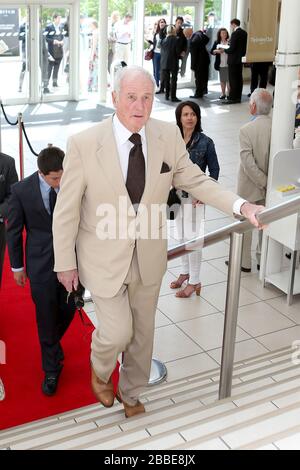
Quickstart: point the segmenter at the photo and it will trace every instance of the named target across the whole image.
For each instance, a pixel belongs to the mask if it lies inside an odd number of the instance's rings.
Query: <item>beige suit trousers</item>
[[[95,372],[100,379],[107,383],[115,367],[118,355],[123,352],[123,361],[120,371],[119,388],[124,401],[130,405],[135,405],[139,396],[144,390],[148,383],[150,374],[153,346],[155,318],[156,308],[161,284],[161,280],[150,286],[144,286],[141,280],[136,251],[135,249],[127,277],[118,293],[113,298],[104,298],[91,294],[95,307],[98,322],[98,326],[92,334],[91,359]]]

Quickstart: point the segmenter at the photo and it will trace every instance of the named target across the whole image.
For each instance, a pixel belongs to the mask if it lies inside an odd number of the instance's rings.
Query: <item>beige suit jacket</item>
[[[249,122],[240,129],[240,162],[237,191],[240,196],[251,202],[257,202],[265,199],[267,183],[271,134],[272,121],[270,116],[260,115],[253,121]]]
[[[54,214],[53,231],[54,237],[55,271],[59,272],[78,268],[81,281],[93,294],[104,297],[113,297],[119,290],[128,272],[135,246],[136,246],[141,277],[144,285],[150,285],[160,281],[166,269],[167,261],[167,239],[159,239],[140,237],[138,232],[139,224],[157,227],[160,235],[166,224],[165,216],[155,221],[151,215],[151,204],[166,204],[171,185],[191,193],[194,197],[231,215],[233,206],[238,197],[233,193],[225,190],[216,182],[208,177],[190,160],[178,127],[172,124],[150,119],[145,127],[147,143],[147,167],[145,188],[140,207],[147,208],[146,213],[142,210],[135,214],[128,195],[121,169],[112,124],[112,117],[70,138],[64,163],[64,172]],[[116,214],[110,213],[109,220],[116,219],[116,239],[101,239],[99,225],[104,204],[108,204]],[[161,173],[163,161],[169,166],[170,171]],[[125,234],[125,226],[130,226],[131,240]],[[75,254],[75,245],[77,253],[77,262]]]

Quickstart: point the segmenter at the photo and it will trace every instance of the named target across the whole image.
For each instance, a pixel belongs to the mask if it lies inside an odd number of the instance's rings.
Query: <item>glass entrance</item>
[[[29,28],[28,30],[29,9],[26,7],[13,7],[8,4],[0,7],[0,95],[2,99],[14,99],[19,97],[28,98],[29,94],[29,61],[28,36]]]

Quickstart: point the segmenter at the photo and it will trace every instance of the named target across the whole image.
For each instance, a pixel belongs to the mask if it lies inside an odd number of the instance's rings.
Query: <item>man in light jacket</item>
[[[249,106],[252,117],[251,121],[241,128],[239,137],[240,141],[240,162],[237,191],[240,196],[253,203],[264,205],[265,201],[267,184],[272,122],[270,115],[273,101],[272,95],[266,89],[258,88],[251,95]],[[251,253],[252,231],[245,232],[244,239],[242,261],[242,271],[247,272],[251,272]],[[259,269],[260,263],[261,243],[262,235],[260,231],[257,249],[257,264]]]

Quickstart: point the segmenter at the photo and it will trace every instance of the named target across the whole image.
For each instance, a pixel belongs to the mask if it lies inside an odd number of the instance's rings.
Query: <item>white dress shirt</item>
[[[124,180],[126,183],[128,169],[129,155],[130,151],[134,144],[128,140],[133,133],[130,131],[121,123],[116,114],[115,114],[113,118],[113,130],[117,146],[120,164]],[[143,127],[138,133],[141,137],[142,144],[142,148],[145,160],[145,168],[147,173],[147,144],[146,140],[145,127]]]

